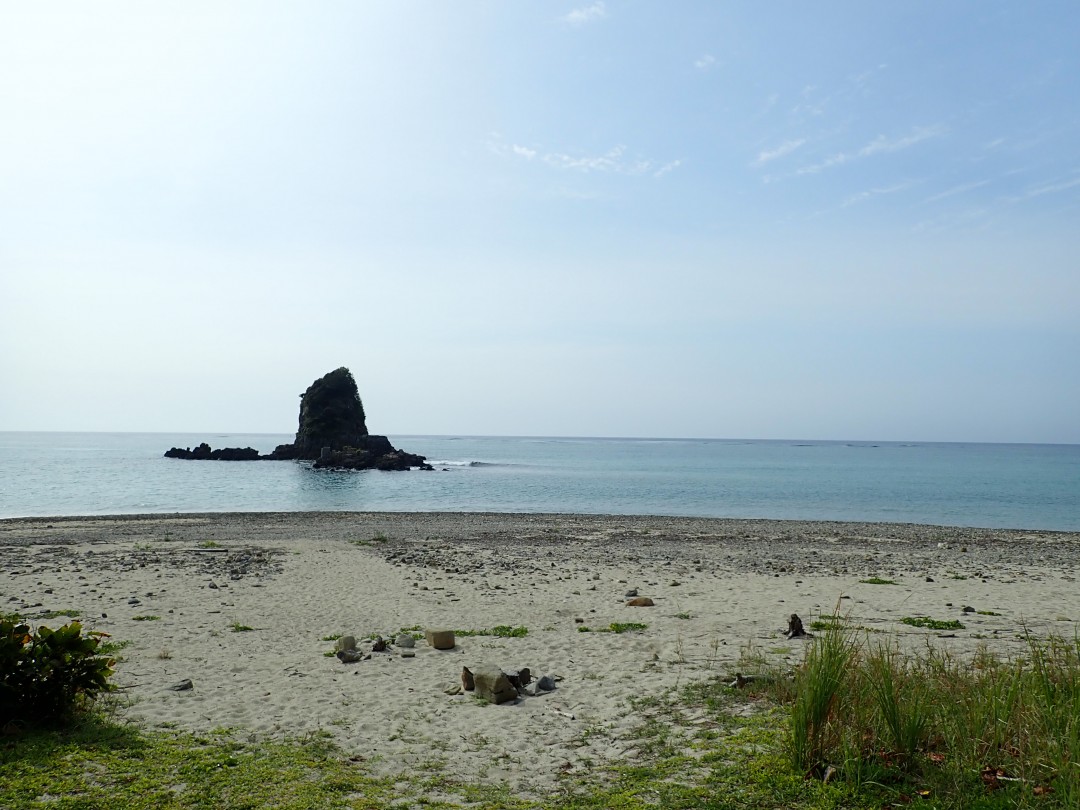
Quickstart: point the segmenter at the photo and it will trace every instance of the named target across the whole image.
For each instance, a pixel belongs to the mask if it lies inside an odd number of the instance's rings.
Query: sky
[[[372,432],[388,434],[616,436],[1080,443],[1080,4],[1073,2],[717,2],[523,1],[28,3],[0,0],[0,430],[223,432],[294,432],[300,392],[325,372],[347,365],[356,378]]]

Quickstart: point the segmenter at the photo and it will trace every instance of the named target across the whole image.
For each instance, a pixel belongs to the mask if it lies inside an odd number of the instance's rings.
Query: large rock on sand
[[[508,677],[497,665],[483,664],[472,669],[472,676],[475,688],[475,697],[499,704],[518,699],[518,691],[511,683]]]

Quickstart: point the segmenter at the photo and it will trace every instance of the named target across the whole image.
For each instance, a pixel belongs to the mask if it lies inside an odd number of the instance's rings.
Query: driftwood
[[[785,636],[790,639],[797,638],[806,638],[812,636],[805,631],[802,621],[798,615],[794,613],[790,615],[788,623],[788,629]]]

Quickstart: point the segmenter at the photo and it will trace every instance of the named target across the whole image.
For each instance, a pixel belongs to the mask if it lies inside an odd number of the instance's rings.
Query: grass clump
[[[594,629],[584,625],[579,625],[576,630],[581,633],[588,633],[592,632],[603,633],[611,633],[620,634],[628,632],[642,631],[648,628],[648,624],[638,623],[626,623],[614,622],[605,628],[598,628]]]
[[[528,632],[528,628],[524,626],[519,626],[499,625],[489,629],[459,630],[454,630],[455,635],[464,637],[475,636],[492,636],[506,638],[519,638],[527,636]]]
[[[881,585],[895,585],[899,584],[895,580],[882,578],[875,576],[865,579],[859,581],[864,584]]]
[[[45,620],[57,618],[69,618],[78,619],[81,615],[81,611],[74,609],[63,609],[61,610],[50,610],[43,612],[38,618]]]
[[[642,631],[648,628],[648,624],[627,622],[628,623],[613,622],[605,629],[599,632],[609,632],[619,634],[627,632]]]
[[[958,620],[939,620],[926,617],[905,617],[900,620],[902,624],[918,628],[923,628],[935,630],[956,630],[965,629],[965,626]]]
[[[222,544],[216,541],[212,540],[205,540],[198,543],[198,547],[204,549],[214,549],[221,548],[224,546]]]
[[[350,539],[348,542],[352,545],[358,547],[370,547],[387,542],[389,539],[383,532],[377,532],[375,535],[368,539],[358,538]]]
[[[231,631],[235,633],[252,631],[256,628],[246,625],[242,624],[238,622],[234,622],[230,627]]]
[[[810,647],[795,679],[795,695],[790,705],[787,744],[790,766],[797,772],[846,783],[861,797],[882,796],[882,807],[906,803],[915,795],[927,800],[922,806],[944,808],[1080,807],[1080,699],[1080,641],[1029,639],[1026,654],[1012,661],[1000,661],[983,648],[967,663],[932,648],[913,656],[902,655],[894,645],[858,643],[853,629],[836,622]]]
[[[791,714],[791,756],[795,768],[803,773],[813,772],[827,765],[827,753],[837,748],[841,741],[841,731],[838,711],[849,662],[853,657],[855,648],[850,636],[839,623],[834,622],[808,651],[804,662],[795,679],[795,700]]]
[[[157,615],[138,615],[133,617],[132,616],[132,621],[157,621],[161,619],[161,616]]]

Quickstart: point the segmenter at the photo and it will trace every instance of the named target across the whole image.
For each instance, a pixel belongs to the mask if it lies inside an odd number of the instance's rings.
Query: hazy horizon
[[[1076,442],[991,442],[947,441],[916,439],[888,439],[857,437],[752,437],[724,436],[633,436],[595,435],[485,434],[450,433],[440,434],[399,432],[387,435],[396,439],[513,439],[554,441],[627,441],[656,442],[803,443],[839,444],[844,443],[910,445],[933,444],[989,444],[1055,446],[1077,446]],[[190,436],[205,441],[215,449],[226,445],[213,443],[212,439],[225,437],[268,436],[291,437],[296,431],[229,431],[225,430],[205,431],[121,431],[105,430],[89,431],[43,430],[9,431],[4,429],[0,434],[18,434],[131,435]]]
[[[295,431],[299,395],[317,378],[343,364],[353,370],[372,431],[389,435],[464,435],[1080,444],[1080,52],[1080,5],[1059,0],[1034,5],[972,0],[895,4],[532,2],[209,3],[16,4],[0,2],[0,431],[222,433],[211,425],[243,426],[248,434]]]

